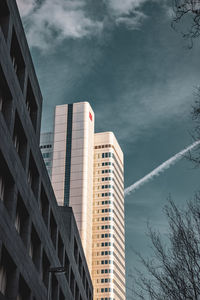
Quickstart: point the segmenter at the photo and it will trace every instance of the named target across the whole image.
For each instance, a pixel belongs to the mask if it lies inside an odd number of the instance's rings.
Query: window
[[[52,287],[51,291],[52,295],[51,299],[54,300],[58,300],[58,282],[54,273],[52,276]]]
[[[26,167],[27,149],[27,140],[21,122],[17,113],[16,112],[15,119],[13,137],[13,142],[17,152],[18,153],[23,166]]]
[[[52,241],[56,250],[57,247],[57,223],[56,225],[55,219],[52,212],[51,211],[50,224],[50,232]]]
[[[77,284],[76,283],[75,294],[75,300],[79,300],[79,289]]]
[[[32,153],[30,153],[29,165],[28,174],[28,182],[30,185],[33,192],[36,197],[36,199],[38,199],[38,195],[39,181],[39,175],[35,162],[33,158]]]
[[[82,276],[82,260],[80,254],[79,255],[79,264],[78,265],[80,276]]]
[[[3,245],[2,250],[0,262],[0,292],[8,299],[12,298],[13,289],[16,285],[17,276],[16,271],[16,266],[13,261],[8,252],[7,251],[7,250]]]
[[[74,256],[76,263],[78,260],[78,247],[75,237],[74,239]]]
[[[0,160],[1,164],[0,171],[0,200],[4,202],[4,204],[9,212],[13,211],[13,202],[14,186],[14,182],[7,165],[1,152],[0,153]]]
[[[5,182],[2,175],[0,177],[0,200],[2,200],[3,202],[4,198],[5,186]]]
[[[59,233],[58,238],[58,255],[61,265],[63,265],[63,261],[64,251],[64,247],[63,242]]]
[[[74,296],[74,290],[75,286],[73,285],[75,285],[74,274],[71,268],[70,282],[70,289],[73,296]]]
[[[34,95],[30,80],[28,79],[27,91],[26,100],[26,105],[28,112],[30,116],[31,121],[35,131],[36,131],[37,121],[37,115],[38,107],[36,101],[36,99]]]
[[[67,269],[65,273],[66,278],[67,280],[67,282],[69,282],[69,278],[70,264],[69,259],[66,253],[65,254],[65,264],[64,264],[66,269]]]
[[[7,39],[9,24],[9,15],[10,15],[8,7],[5,0],[1,0],[0,3],[0,26],[4,35],[5,39]]]
[[[4,73],[0,65],[0,111],[3,115],[7,125],[9,127],[11,117],[12,113],[12,98],[11,93],[8,86],[6,79],[4,75]],[[1,10],[0,12],[1,14]]]
[[[43,250],[42,263],[42,279],[46,287],[48,287],[49,279],[49,271],[50,263],[45,252]]]
[[[27,230],[29,226],[29,216],[26,208],[20,195],[18,195],[17,201],[17,205],[15,219],[15,227],[17,231],[25,245],[26,246],[27,246],[28,240],[28,230]]]
[[[50,211],[49,202],[44,189],[43,185],[41,186],[40,203],[40,208],[43,218],[44,221],[48,229],[49,213]]]
[[[6,269],[4,265],[1,265],[0,268],[0,291],[4,296],[5,294],[6,288],[7,278]]]
[[[50,153],[48,152],[46,153],[42,153],[43,158],[49,158],[50,157]]]
[[[20,300],[27,300],[31,299],[31,293],[30,289],[23,278],[22,277],[20,274],[19,283],[19,287],[18,291],[17,300],[19,299]]]
[[[14,27],[13,30],[11,45],[11,49],[10,54],[14,70],[17,76],[20,86],[23,92],[24,88],[25,70],[25,65],[24,61],[20,47]]]
[[[84,266],[83,268],[83,272],[82,281],[85,288],[85,284],[86,276]]]
[[[41,242],[33,226],[32,225],[31,237],[30,241],[29,254],[31,257],[37,269],[38,271],[40,267],[40,260],[41,246]]]

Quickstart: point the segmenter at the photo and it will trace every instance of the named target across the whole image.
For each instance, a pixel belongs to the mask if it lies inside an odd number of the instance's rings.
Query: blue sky
[[[192,143],[191,132],[194,125],[191,119],[191,112],[194,101],[194,95],[195,87],[199,85],[199,72],[200,68],[199,51],[199,41],[195,43],[193,48],[189,50],[180,33],[181,28],[176,32],[170,26],[172,15],[171,1],[157,0],[73,0],[18,0],[34,63],[39,80],[44,100],[43,105],[43,113],[42,130],[47,131],[52,128],[53,112],[55,105],[80,101],[89,101],[94,110],[96,117],[96,131],[113,131],[117,138],[124,152],[125,158],[125,186],[132,184],[173,155]],[[194,196],[195,191],[199,190],[199,170],[194,168],[190,162],[182,160],[152,181],[147,183],[134,193],[128,196],[125,201],[126,217],[126,242],[127,286],[131,288],[132,280],[130,275],[134,273],[134,267],[141,268],[132,249],[139,251],[144,255],[150,254],[149,243],[146,234],[146,226],[147,220],[165,236],[167,232],[167,223],[163,213],[163,208],[169,195],[181,206]],[[127,291],[127,299],[131,298],[131,292]]]

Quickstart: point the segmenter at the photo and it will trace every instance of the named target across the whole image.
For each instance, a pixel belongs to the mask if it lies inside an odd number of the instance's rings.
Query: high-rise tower
[[[106,299],[125,300],[125,244],[124,221],[124,181],[123,158],[123,153],[113,133],[111,132],[105,132],[103,133],[96,133],[94,140],[94,180],[93,189],[94,193],[93,202],[93,224],[92,273],[92,277],[94,289],[94,299],[97,300]]]
[[[52,183],[57,200],[59,205],[70,206],[74,209],[73,210],[81,238],[89,268],[91,270],[92,248],[92,214],[93,192],[93,164],[94,142],[94,114],[92,109],[88,102],[81,102],[72,104],[56,106],[55,114],[54,129],[53,163],[52,166]]]
[[[52,172],[52,182],[55,194],[59,205],[71,206],[74,212],[86,257],[88,265],[92,275],[94,290],[94,300],[125,300],[125,244],[124,221],[124,184],[123,153],[113,133],[112,132],[94,133],[94,114],[88,102],[77,103],[57,106],[55,112],[54,135]]]

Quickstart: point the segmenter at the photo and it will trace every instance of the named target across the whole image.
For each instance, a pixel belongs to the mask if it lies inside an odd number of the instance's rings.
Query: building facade
[[[52,169],[53,153],[53,134],[52,132],[48,132],[46,133],[42,133],[40,137],[40,147],[45,164],[46,167],[50,178],[51,178]]]
[[[89,269],[91,269],[92,257],[92,221],[93,185],[93,168],[94,134],[94,114],[88,102],[81,102],[72,104],[56,106],[55,114],[54,129],[53,164],[52,162],[52,183],[57,201],[59,205],[70,206],[74,209],[73,210],[81,238]]]
[[[93,233],[92,264],[92,277],[94,289],[94,300],[125,300],[125,243],[124,220],[124,180],[123,153],[113,133],[111,132],[95,133],[94,144],[94,178],[93,191],[94,195],[93,200]]]
[[[88,102],[80,102],[72,104],[57,106],[55,112],[53,157],[52,172],[52,183],[57,200],[60,205],[71,206],[74,212],[86,257],[92,277],[94,288],[94,300],[125,300],[125,243],[124,220],[124,182],[123,153],[113,133],[109,132],[99,133],[94,133],[94,113]]]
[[[84,300],[92,300],[93,290],[90,275],[73,214],[70,207],[58,207],[51,183],[49,178],[39,146],[42,105],[42,97],[20,18],[15,0],[0,0],[0,7],[0,300],[16,299],[21,300],[46,300],[50,288],[51,300]],[[66,273],[62,275],[53,275],[50,286],[49,268],[60,266],[65,266]]]

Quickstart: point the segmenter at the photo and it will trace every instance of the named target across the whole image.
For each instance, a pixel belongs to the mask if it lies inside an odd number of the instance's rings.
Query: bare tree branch
[[[200,300],[200,216],[200,194],[196,194],[194,200],[187,203],[187,208],[184,210],[180,210],[170,198],[169,203],[165,208],[165,213],[168,219],[169,227],[168,247],[165,246],[159,233],[155,232],[150,226],[148,229],[148,235],[151,241],[154,252],[154,258],[148,258],[146,259],[139,254],[137,254],[146,271],[145,275],[137,270],[137,275],[134,281],[134,299],[168,300]]]

